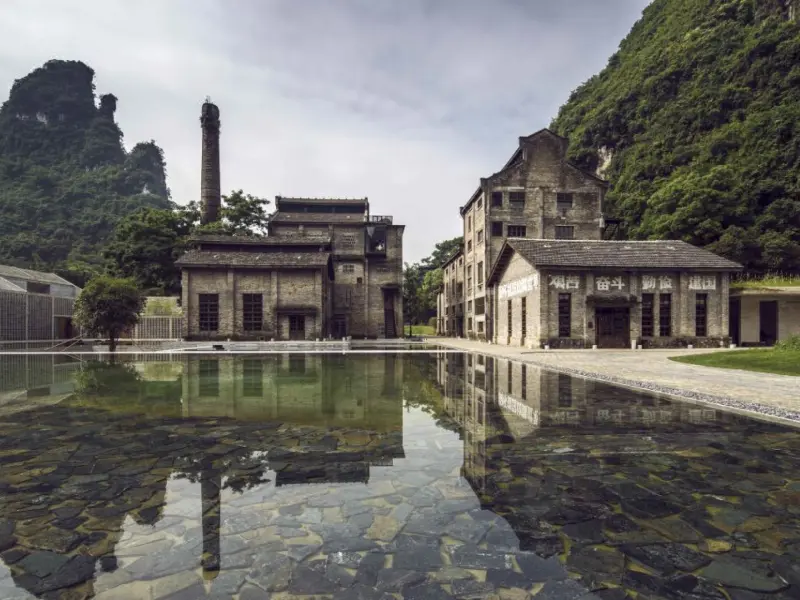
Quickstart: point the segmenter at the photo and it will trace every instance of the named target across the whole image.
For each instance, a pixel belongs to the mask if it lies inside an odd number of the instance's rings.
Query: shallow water
[[[0,598],[435,598],[674,598],[711,599],[796,598],[800,590],[800,437],[796,430],[499,360],[461,353],[386,353],[379,354],[159,355],[119,357],[117,363],[77,362],[63,356],[0,356]]]

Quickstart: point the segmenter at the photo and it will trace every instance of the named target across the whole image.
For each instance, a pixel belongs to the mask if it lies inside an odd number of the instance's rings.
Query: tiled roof
[[[225,267],[229,266],[245,268],[322,268],[329,264],[331,255],[329,252],[244,252],[196,250],[189,250],[176,261],[177,265],[184,267],[190,266],[199,267],[205,266],[212,267]]]
[[[281,202],[285,202],[302,204],[325,205],[364,205],[368,203],[368,198],[310,198],[288,197],[276,196],[276,205]]]
[[[346,214],[348,213],[308,213],[286,212],[276,212],[270,218],[270,222],[281,223],[289,222],[294,223],[334,224],[351,223],[366,223],[365,216],[360,213]]]
[[[741,270],[741,265],[710,252],[682,241],[661,240],[655,241],[560,240],[509,238],[506,243],[534,266],[607,268],[698,269],[721,270]]]
[[[273,246],[296,245],[322,245],[332,243],[332,235],[307,235],[285,236],[251,237],[216,235],[199,235],[191,237],[191,241],[203,244],[240,245],[253,246]]]
[[[59,284],[74,287],[78,287],[59,276],[53,273],[49,273],[37,271],[10,266],[0,265],[0,277],[5,277],[46,284]]]

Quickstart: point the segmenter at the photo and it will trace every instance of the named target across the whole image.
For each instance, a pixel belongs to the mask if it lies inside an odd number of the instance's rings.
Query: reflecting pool
[[[118,356],[115,362],[80,361],[61,355],[0,355],[0,598],[170,598],[503,599],[786,599],[800,597],[800,435],[794,429],[479,355],[451,352],[379,352],[355,354],[170,354]]]

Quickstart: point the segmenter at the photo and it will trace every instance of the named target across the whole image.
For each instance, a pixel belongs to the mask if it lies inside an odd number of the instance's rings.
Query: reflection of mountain
[[[464,475],[481,501],[481,506],[503,517],[514,529],[522,550],[531,550],[542,556],[561,556],[569,570],[593,590],[621,587],[647,598],[726,598],[725,575],[731,569],[752,578],[752,589],[777,591],[789,585],[774,574],[790,577],[800,551],[787,542],[800,532],[800,520],[786,493],[785,483],[796,478],[800,463],[800,439],[794,430],[704,407],[558,374],[504,360],[448,354],[440,356],[439,379],[449,413],[462,427],[464,443]],[[715,551],[730,552],[723,561]]]
[[[0,422],[0,554],[17,585],[40,597],[59,597],[67,588],[74,597],[92,597],[96,574],[116,569],[115,551],[128,514],[139,524],[156,524],[163,513],[167,481],[172,476],[200,483],[202,503],[196,508],[203,525],[202,564],[206,573],[212,577],[220,567],[221,492],[273,485],[368,481],[372,465],[391,465],[394,458],[403,457],[402,364],[397,355],[351,357],[345,364],[337,357],[309,356],[302,361],[287,355],[262,361],[192,357],[152,372],[126,364],[86,364],[76,378],[76,393],[56,405],[30,405]]]

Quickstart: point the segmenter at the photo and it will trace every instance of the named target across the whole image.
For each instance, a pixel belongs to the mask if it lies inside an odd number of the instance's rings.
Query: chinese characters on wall
[[[708,276],[694,275],[689,276],[689,290],[716,290],[716,276],[712,275]]]
[[[668,275],[644,275],[642,278],[642,291],[665,290],[673,290],[673,283],[672,276]]]
[[[555,289],[566,290],[576,290],[580,288],[580,277],[576,275],[551,275],[549,278],[549,285]]]
[[[538,273],[534,273],[528,276],[499,286],[498,293],[499,299],[505,299],[529,293],[538,287]]]
[[[625,289],[626,283],[622,276],[599,276],[595,278],[595,286],[597,291],[621,291]]]

